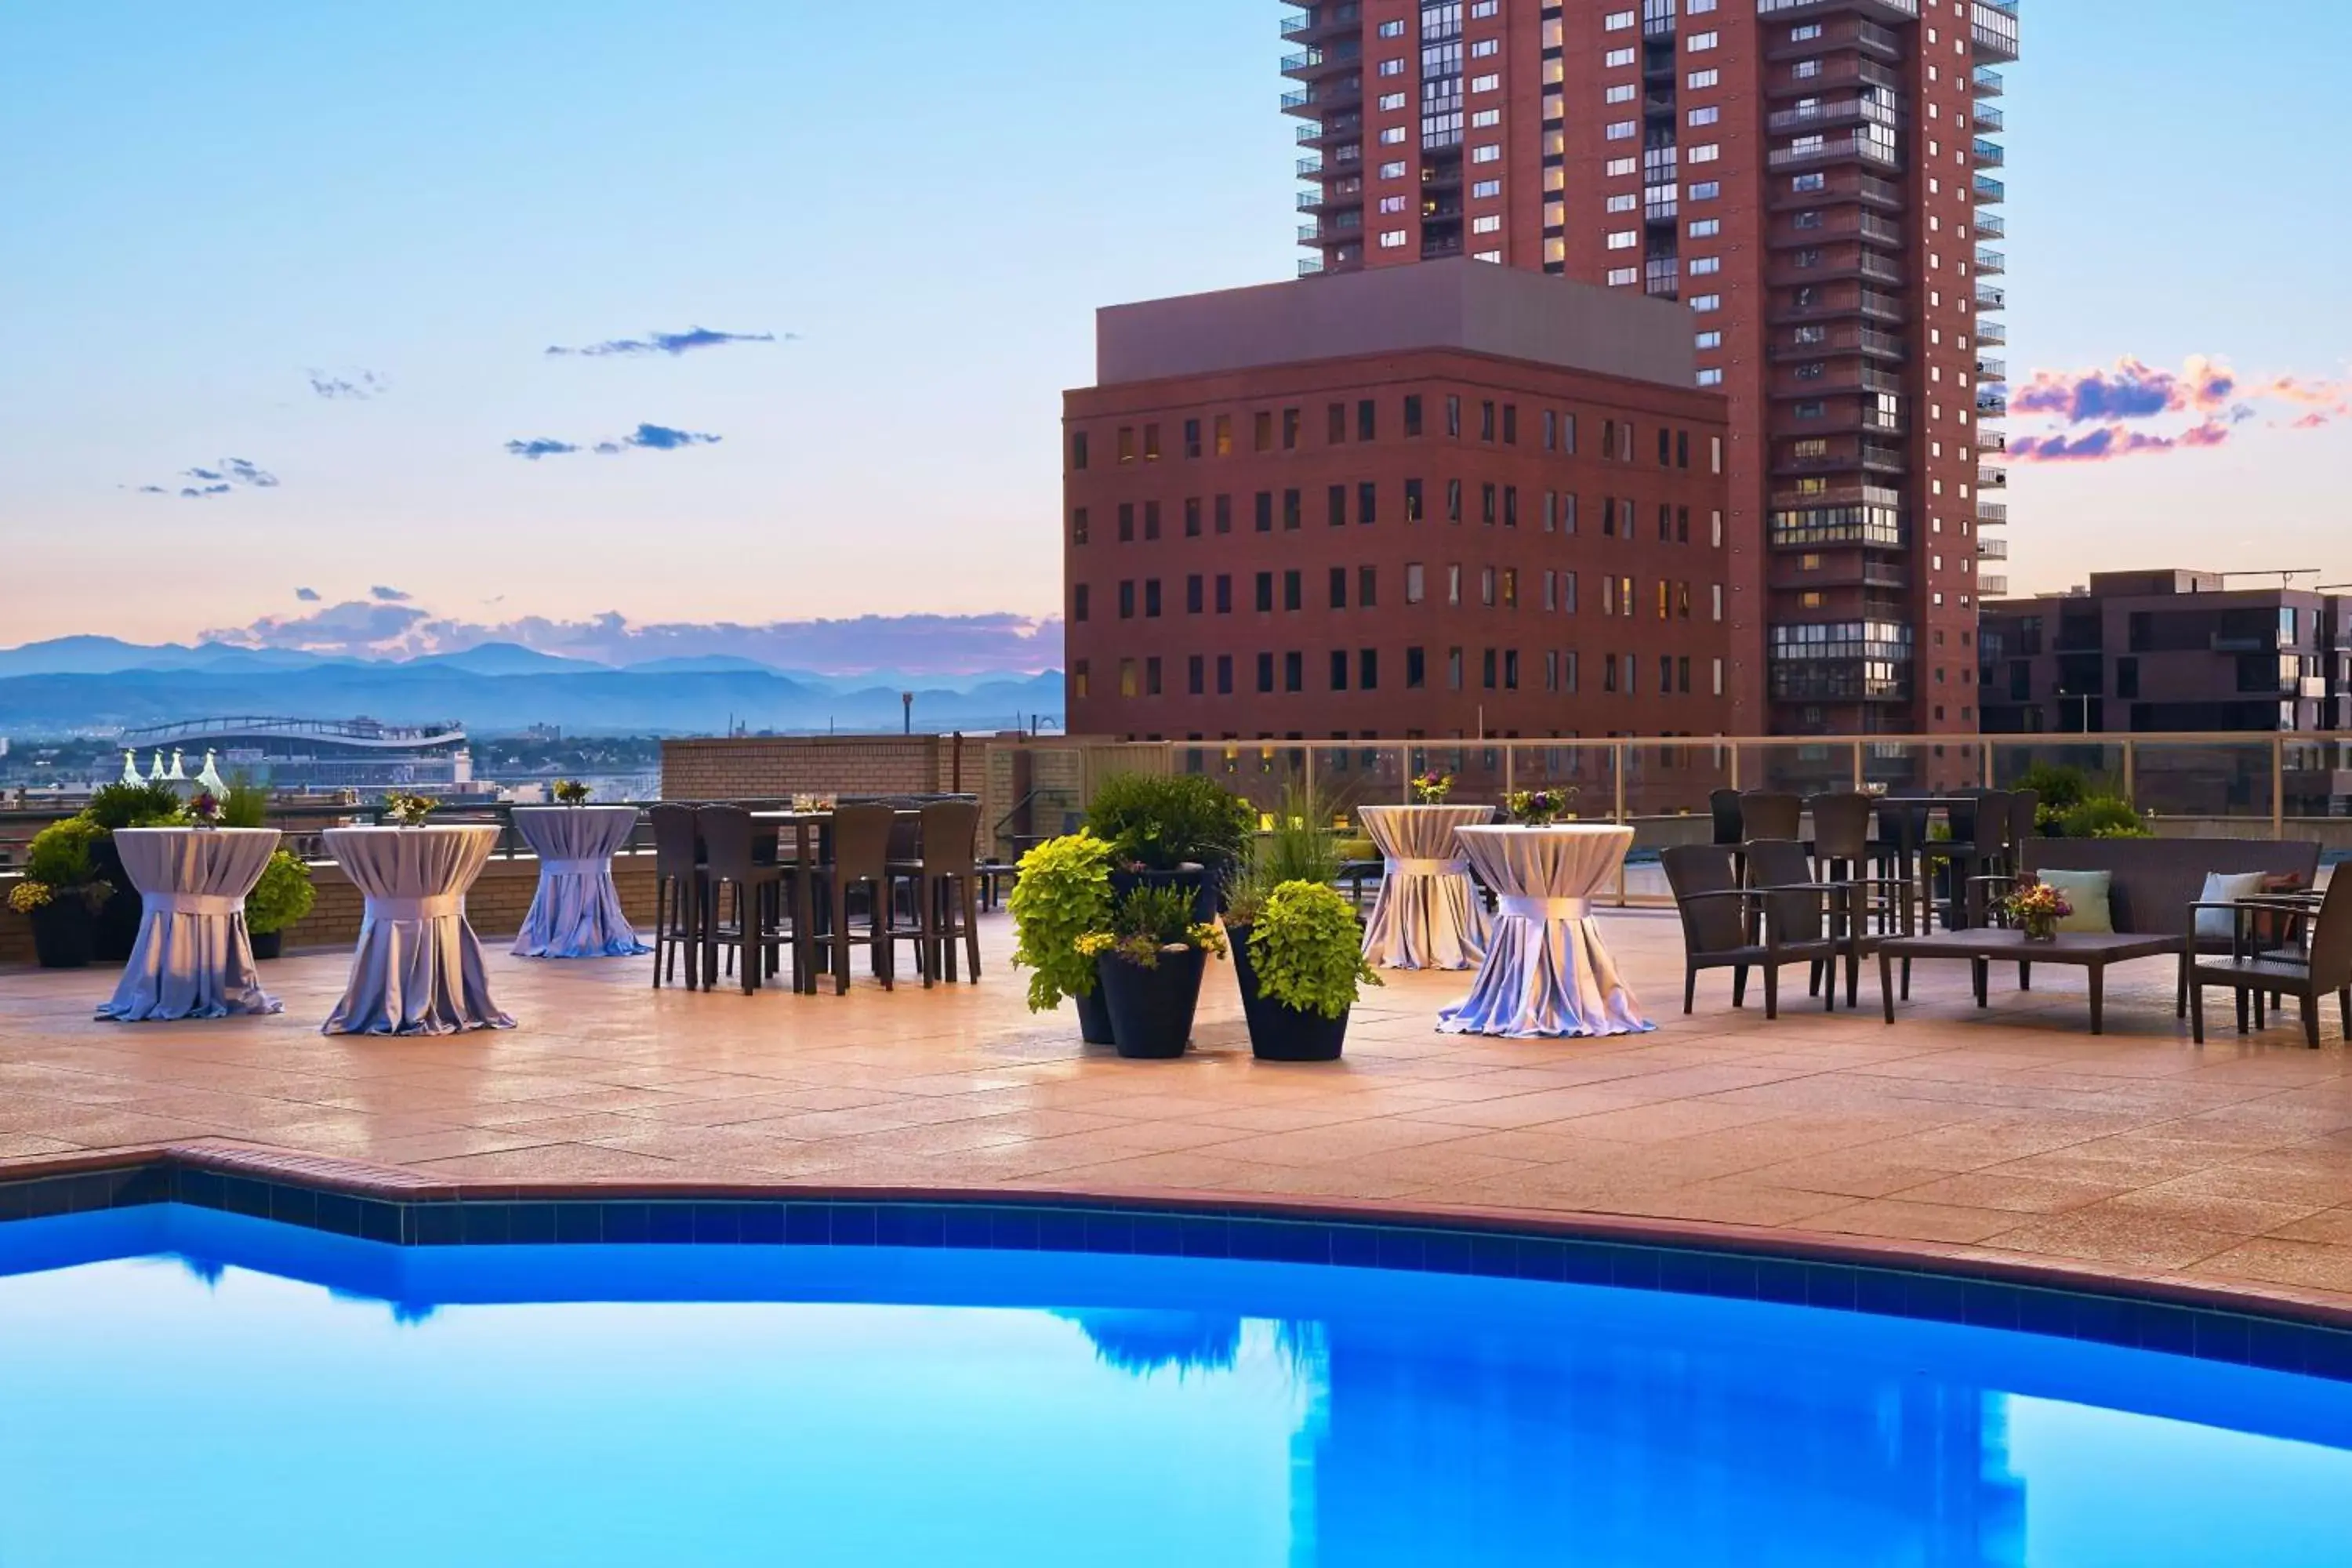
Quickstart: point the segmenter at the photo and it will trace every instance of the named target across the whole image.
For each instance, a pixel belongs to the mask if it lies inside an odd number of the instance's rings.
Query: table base
[[[1532,919],[1507,914],[1496,920],[1485,960],[1468,999],[1440,1014],[1440,1033],[1511,1037],[1593,1037],[1654,1031],[1656,1025],[1643,1016],[1591,919]]]

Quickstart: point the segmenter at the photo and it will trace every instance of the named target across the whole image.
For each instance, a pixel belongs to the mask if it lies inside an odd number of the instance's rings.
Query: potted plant
[[[569,806],[585,805],[593,795],[592,787],[583,781],[571,779],[558,779],[551,787],[552,797],[557,803]]]
[[[1449,799],[1454,785],[1454,776],[1442,771],[1433,770],[1413,776],[1411,781],[1411,791],[1416,804],[1430,805],[1444,805]]]
[[[200,791],[186,801],[183,807],[183,814],[189,826],[200,829],[215,829],[223,825],[225,805],[222,799],[208,791]]]
[[[1254,1054],[1264,1060],[1328,1062],[1342,1054],[1349,1015],[1363,984],[1381,984],[1362,955],[1362,929],[1349,901],[1327,883],[1286,879],[1250,901],[1248,923],[1228,929]]]
[[[1160,1059],[1181,1056],[1188,1046],[1208,956],[1224,952],[1224,940],[1215,925],[1197,921],[1192,890],[1177,886],[1145,886],[1135,889],[1114,906],[1109,929],[1091,931],[1077,940],[1077,952],[1096,962],[1117,1051],[1123,1058]]]
[[[309,914],[317,897],[307,863],[289,851],[282,849],[274,852],[246,901],[247,925],[256,959],[275,959],[281,954],[284,932]]]
[[[96,954],[96,920],[116,889],[97,874],[98,847],[107,842],[106,831],[84,816],[51,823],[34,837],[28,847],[23,880],[9,892],[10,908],[26,916],[32,925],[37,963],[44,968],[78,968],[89,965]]]
[[[1574,786],[1514,791],[1507,798],[1507,810],[1512,823],[1519,826],[1538,827],[1551,826],[1570,813],[1577,792]]]
[[[1139,886],[1177,886],[1193,893],[1196,921],[1213,920],[1218,889],[1240,864],[1256,829],[1256,816],[1248,804],[1203,775],[1134,773],[1114,775],[1098,785],[1088,810],[1087,829],[1113,847],[1115,894],[1121,896]]]
[[[2074,914],[2070,901],[2057,889],[2038,880],[2021,881],[2014,891],[2000,901],[2000,912],[2031,942],[2054,942],[2059,921]]]
[[[180,798],[171,785],[158,779],[138,784],[120,782],[99,787],[79,816],[99,829],[90,845],[92,879],[110,889],[97,913],[91,933],[93,957],[101,963],[127,961],[135,945],[142,916],[143,901],[125,872],[110,835],[117,829],[171,824],[184,820]]]
[[[396,826],[405,828],[421,826],[438,803],[430,797],[408,792],[394,791],[386,795],[383,808],[383,817]]]
[[[1076,1002],[1083,1037],[1088,1044],[1113,1044],[1108,1014],[1097,989],[1097,968],[1092,957],[1076,951],[1080,937],[1108,926],[1112,910],[1111,846],[1084,831],[1039,844],[1022,856],[1015,882],[1007,901],[1016,927],[1015,965],[1030,969],[1027,1001],[1031,1011],[1052,1011],[1066,995]]]
[[[267,826],[270,795],[266,789],[254,784],[246,775],[240,774],[229,781],[226,795],[222,797],[221,825],[227,827],[257,829]]]

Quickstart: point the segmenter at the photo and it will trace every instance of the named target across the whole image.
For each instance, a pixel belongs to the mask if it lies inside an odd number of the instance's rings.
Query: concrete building
[[[1460,260],[1109,308],[1097,316],[1097,384],[1065,395],[1066,606],[1071,732],[1141,739],[1377,739],[1713,734],[1726,730],[1738,671],[1729,653],[1723,399],[1695,388],[1685,313],[1670,304]]]
[[[2004,414],[2000,271],[2000,78],[1990,67],[2018,54],[2014,0],[1320,0],[1287,16],[1285,111],[1299,117],[1303,271],[1328,277],[1457,257],[1683,302],[1697,382],[1728,396],[1728,628],[1737,661],[1763,678],[1734,686],[1733,726],[1745,732],[1969,732],[1978,726],[1973,643],[1982,563],[2006,554],[1979,532],[2004,521],[2003,438],[1986,426]]]

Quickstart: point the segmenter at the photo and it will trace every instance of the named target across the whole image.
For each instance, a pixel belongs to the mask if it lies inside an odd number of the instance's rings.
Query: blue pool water
[[[163,1205],[0,1226],[0,1568],[552,1565],[1254,1565],[1463,1564],[2316,1565],[2352,1563],[2352,1386],[2133,1351],[1963,1327],[1601,1288],[1225,1261],[882,1248],[630,1247],[396,1248]]]

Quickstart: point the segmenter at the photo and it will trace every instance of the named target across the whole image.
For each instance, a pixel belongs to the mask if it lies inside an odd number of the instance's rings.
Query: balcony
[[[1322,257],[1301,258],[1297,263],[1297,276],[1303,279],[1321,274],[1325,269],[1325,262]]]
[[[2004,130],[2004,114],[1999,107],[1989,103],[1979,102],[1973,106],[1973,122],[1976,130],[1991,133],[1999,133]]]
[[[1999,167],[2005,164],[2005,150],[1998,143],[1979,137],[1973,140],[1972,150],[1976,163],[1981,167]]]
[[[1979,466],[1978,472],[1978,483],[1980,489],[2005,489],[2008,486],[2008,470],[2003,468]]]
[[[1346,0],[1342,3],[1317,5],[1301,13],[1284,16],[1280,25],[1281,36],[1286,42],[1313,42],[1351,30],[1360,20],[1360,6],[1357,0]]]
[[[1983,431],[1979,430],[1977,442],[1979,452],[1986,456],[2004,456],[2008,449],[2008,438],[2005,433]]]
[[[1801,77],[1790,72],[1768,78],[1765,88],[1768,98],[1813,97],[1847,89],[1874,87],[1899,92],[1905,89],[1905,83],[1896,73],[1873,60],[1849,56],[1819,61],[1815,74]]]
[[[1978,578],[1979,598],[1997,598],[2006,596],[2011,589],[2006,574],[1980,574]]]
[[[1999,98],[2005,93],[2005,81],[2000,72],[1987,67],[1977,67],[1973,72],[1972,82],[1975,93],[1980,99]]]
[[[1977,510],[1977,520],[1979,527],[2006,526],[2008,520],[2008,508],[2004,502],[1979,501]]]
[[[2005,237],[2005,218],[2000,214],[1980,210],[1975,216],[1976,232],[1979,237],[1997,239]]]
[[[2019,58],[2020,32],[2017,0],[1973,0],[1971,18],[1972,41],[1978,58],[2004,62],[2013,61]]]
[[[1360,205],[1362,199],[1362,183],[1360,178],[1350,177],[1333,181],[1297,193],[1297,207],[1303,212],[1316,212]]]
[[[2002,182],[1980,173],[1975,175],[1973,184],[1976,199],[1979,203],[2000,203],[2005,201],[2005,186]]]
[[[2000,538],[1980,537],[1978,542],[1978,556],[1979,560],[2006,560],[2009,555],[2009,544],[2007,539]]]
[[[1313,47],[1285,57],[1281,62],[1281,74],[1298,79],[1314,80],[1337,71],[1355,68],[1360,64],[1361,47],[1359,42],[1349,40],[1335,44],[1331,48]]]
[[[1980,419],[2005,419],[2008,416],[2008,398],[2003,393],[1979,390],[1976,401],[1976,411]]]
[[[1861,10],[1889,22],[1916,21],[1919,16],[1918,0],[1758,0],[1756,10],[1759,17],[1783,17],[1795,20],[1810,15]]]
[[[1676,219],[1678,213],[1678,184],[1645,187],[1643,211],[1644,222],[1671,222]]]
[[[1790,375],[1773,379],[1768,395],[1776,401],[1871,394],[1902,395],[1905,386],[1900,376],[1874,365],[1852,357],[1826,362],[1820,374],[1807,379]]]
[[[1857,19],[1850,21],[1826,23],[1818,37],[1801,39],[1782,38],[1767,46],[1766,58],[1773,62],[1806,58],[1853,49],[1891,62],[1901,60],[1902,52],[1899,35],[1875,23]]]
[[[1768,118],[1768,130],[1775,133],[1789,133],[1856,124],[1864,121],[1899,127],[1902,120],[1897,111],[1867,99],[1854,99],[1831,103],[1819,103],[1775,112]]]
[[[1329,120],[1305,123],[1297,128],[1296,140],[1301,145],[1328,145],[1340,141],[1352,142],[1360,140],[1362,132],[1362,123],[1360,116],[1350,114]]]
[[[1978,323],[1977,340],[1980,344],[1996,345],[2005,345],[2007,342],[2005,324],[1993,321],[1982,321]]]
[[[1905,202],[1902,185],[1851,167],[1832,167],[1826,171],[1825,185],[1822,189],[1801,192],[1786,189],[1780,182],[1773,182],[1769,207],[1777,212],[1822,209],[1856,202],[1885,211],[1900,211]]]
[[[2008,379],[2005,359],[1979,355],[1975,361],[1974,368],[1976,375],[1980,382],[1990,383],[2006,383]]]
[[[1281,98],[1281,107],[1284,113],[1327,119],[1336,110],[1360,110],[1362,100],[1360,75],[1356,75],[1284,93]]]
[[[1804,329],[1770,345],[1769,355],[1775,362],[1825,359],[1857,354],[1879,360],[1899,362],[1906,357],[1907,348],[1901,338],[1868,328],[1850,328],[1841,331],[1821,330],[1820,337],[1802,336]]]
[[[1980,310],[2005,310],[2005,290],[1998,287],[1979,283],[1975,292],[1976,304]]]
[[[1297,229],[1297,243],[1323,247],[1362,239],[1363,228],[1360,213],[1351,211],[1320,224],[1300,225]]]
[[[1767,163],[1773,169],[1812,166],[1830,162],[1857,159],[1889,168],[1900,168],[1901,160],[1898,147],[1861,132],[1843,135],[1811,139],[1770,153]]]

